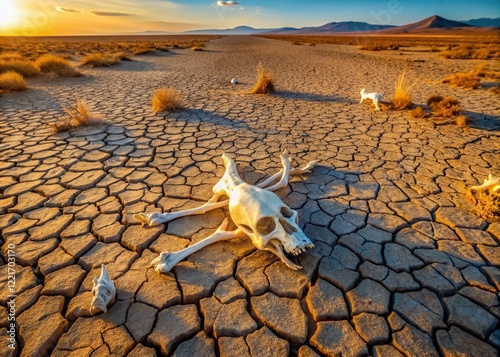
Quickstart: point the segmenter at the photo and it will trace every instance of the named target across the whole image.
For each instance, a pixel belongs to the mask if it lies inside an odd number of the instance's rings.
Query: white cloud
[[[217,5],[220,6],[234,6],[239,5],[239,2],[230,0],[228,1],[219,1],[221,0],[217,1]]]

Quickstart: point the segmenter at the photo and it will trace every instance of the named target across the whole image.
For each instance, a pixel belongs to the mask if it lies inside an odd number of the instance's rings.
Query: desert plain
[[[447,59],[434,52],[410,48],[388,51],[362,51],[353,45],[295,45],[289,41],[248,36],[225,36],[205,42],[202,52],[180,47],[141,55],[111,67],[78,67],[84,76],[73,78],[29,78],[27,91],[0,94],[0,222],[2,253],[0,260],[0,356],[321,356],[497,356],[500,345],[500,222],[477,213],[469,198],[469,187],[481,184],[488,175],[500,176],[500,102],[498,94],[485,88],[465,89],[442,84],[442,79],[457,72],[467,72],[490,61]],[[293,272],[271,252],[256,249],[248,237],[213,244],[190,256],[166,274],[158,274],[149,264],[163,251],[177,251],[213,233],[229,213],[222,208],[200,215],[181,218],[155,227],[141,226],[134,214],[173,211],[200,206],[212,196],[212,189],[224,172],[221,154],[230,154],[246,182],[256,183],[281,169],[279,154],[287,148],[296,167],[315,159],[319,162],[310,174],[291,178],[288,186],[276,192],[283,202],[299,213],[299,224],[316,245],[295,260],[304,268]],[[425,107],[428,95],[453,96],[470,122],[464,126],[439,118],[413,118],[407,110],[375,110],[369,101],[359,104],[361,89],[380,92],[389,103],[397,79],[407,67],[407,83],[414,83],[412,103]],[[105,314],[90,315],[92,279],[99,275],[103,263],[117,286],[116,301]],[[55,133],[54,125],[67,117],[64,108],[73,106],[79,97],[103,123]],[[152,92],[161,87],[173,87],[180,93],[182,109],[154,114],[151,107]],[[273,70],[276,92],[264,95],[247,94],[254,85],[258,62]],[[10,311],[15,309],[15,349],[9,348]],[[12,289],[9,267],[15,269],[15,283]],[[81,59],[74,52],[70,60],[76,66]]]

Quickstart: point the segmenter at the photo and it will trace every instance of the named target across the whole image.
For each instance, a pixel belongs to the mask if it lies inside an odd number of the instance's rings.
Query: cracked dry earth
[[[32,82],[30,91],[0,96],[0,224],[3,256],[0,269],[0,356],[32,356],[304,356],[496,356],[500,343],[499,317],[500,259],[500,223],[486,222],[471,212],[464,195],[466,188],[481,182],[489,174],[500,175],[499,102],[490,92],[453,89],[438,82],[451,71],[472,68],[477,62],[444,60],[433,53],[362,53],[353,47],[322,45],[311,47],[251,37],[227,37],[210,42],[203,53],[177,49],[170,53],[137,57],[136,61],[105,69],[83,69],[84,78]],[[279,153],[286,146],[297,166],[316,159],[321,163],[310,175],[292,179],[287,188],[276,191],[286,204],[299,212],[299,222],[316,246],[299,257],[304,270],[292,271],[270,252],[256,250],[248,238],[214,244],[191,256],[166,275],[156,274],[149,264],[161,251],[177,251],[211,234],[228,213],[221,209],[199,216],[185,217],[157,227],[141,227],[132,217],[135,213],[185,209],[200,205],[211,196],[211,189],[225,171],[220,156],[224,151],[233,156],[245,180],[254,183],[280,169]],[[426,60],[411,66],[407,76],[418,81],[413,102],[424,103],[428,94],[455,95],[473,121],[468,129],[411,118],[404,112],[374,112],[367,103],[359,106],[359,89],[379,90],[388,98],[408,58]],[[73,104],[77,95],[87,101],[109,124],[52,135],[49,125],[65,117],[61,107]],[[90,317],[92,279],[99,274],[101,264],[105,264],[117,287],[117,300],[107,313]],[[5,255],[9,244],[15,244],[16,280],[17,352],[7,348],[7,268]],[[181,91],[185,108],[178,112],[152,115],[150,105],[152,90],[165,84]],[[239,93],[252,87],[259,60],[276,73],[277,94],[254,96]],[[237,77],[241,85],[230,86],[230,78]]]

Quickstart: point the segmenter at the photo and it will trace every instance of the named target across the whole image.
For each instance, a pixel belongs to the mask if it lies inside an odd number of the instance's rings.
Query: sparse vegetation
[[[410,115],[414,118],[424,118],[428,115],[427,114],[423,108],[419,106],[410,111]]]
[[[61,57],[55,56],[51,54],[45,54],[35,61],[35,65],[38,67],[41,72],[61,77],[77,77],[83,75],[70,65],[68,61]]]
[[[392,50],[398,50],[401,46],[397,44],[389,43],[383,44],[379,44],[368,43],[368,44],[363,45],[359,48],[362,50],[371,51]]]
[[[16,72],[12,71],[8,71],[8,72],[0,74],[0,92],[4,92],[17,91],[25,90],[27,88],[26,84],[22,75]]]
[[[156,50],[155,48],[139,47],[134,49],[133,48],[132,53],[135,55],[143,55],[156,52]]]
[[[34,76],[40,73],[40,70],[30,61],[26,59],[22,59],[18,60],[0,60],[0,73],[4,73],[6,72],[13,71],[22,75],[25,77],[29,77]]]
[[[443,80],[443,82],[457,87],[461,87],[471,89],[477,89],[480,85],[480,80],[476,72],[471,72],[465,73],[459,72],[452,75]]]
[[[200,46],[194,46],[190,49],[192,49],[192,51],[203,51],[203,48]]]
[[[257,70],[257,81],[250,93],[255,94],[266,94],[271,93],[275,91],[273,75],[271,71],[263,67],[262,63],[259,63]]]
[[[448,47],[446,51],[441,52],[440,55],[448,59],[481,59],[485,60],[500,57],[500,47],[496,44],[462,44],[464,45],[453,47]]]
[[[391,101],[392,108],[401,110],[408,108],[412,104],[411,99],[411,92],[416,83],[409,85],[405,84],[405,79],[407,71],[407,67],[405,69],[398,79],[395,87],[395,91],[393,97]]]
[[[176,110],[181,108],[181,103],[180,94],[172,87],[167,88],[161,88],[156,91],[153,96],[151,104],[152,104],[153,110],[154,113],[158,113],[164,111],[171,111]]]
[[[447,118],[455,117],[460,114],[460,102],[456,99],[452,97],[448,97],[442,98],[442,99],[438,101],[432,101],[429,105],[432,111],[433,115],[440,117]],[[431,96],[436,98],[440,96],[438,96]],[[429,104],[429,99],[428,102]]]
[[[104,122],[99,118],[92,113],[85,102],[78,98],[75,107],[71,108],[66,107],[64,110],[68,117],[66,120],[61,123],[57,123],[53,126],[56,132],[61,132],[66,131],[84,126],[95,125],[103,124]]]
[[[82,63],[84,65],[89,65],[93,67],[108,67],[115,64],[119,63],[120,59],[120,57],[116,55],[112,54],[100,53],[96,53],[88,55],[87,56],[83,58]]]
[[[443,80],[443,82],[454,86],[466,88],[470,89],[474,89],[479,88],[481,83],[481,79],[489,79],[497,81],[500,80],[500,71],[497,69],[492,69],[488,66],[479,66],[473,70],[469,72],[459,72],[448,77]]]
[[[443,97],[439,95],[430,95],[427,100],[427,105],[430,106],[434,103],[437,103],[442,101],[443,99]]]

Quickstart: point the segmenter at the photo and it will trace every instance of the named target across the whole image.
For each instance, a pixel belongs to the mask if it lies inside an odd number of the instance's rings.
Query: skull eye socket
[[[293,216],[294,212],[288,207],[287,206],[283,206],[280,211],[280,212],[285,218],[289,218]]]
[[[276,223],[272,217],[263,217],[258,221],[256,229],[258,233],[263,235],[267,235],[274,231],[276,227]]]

